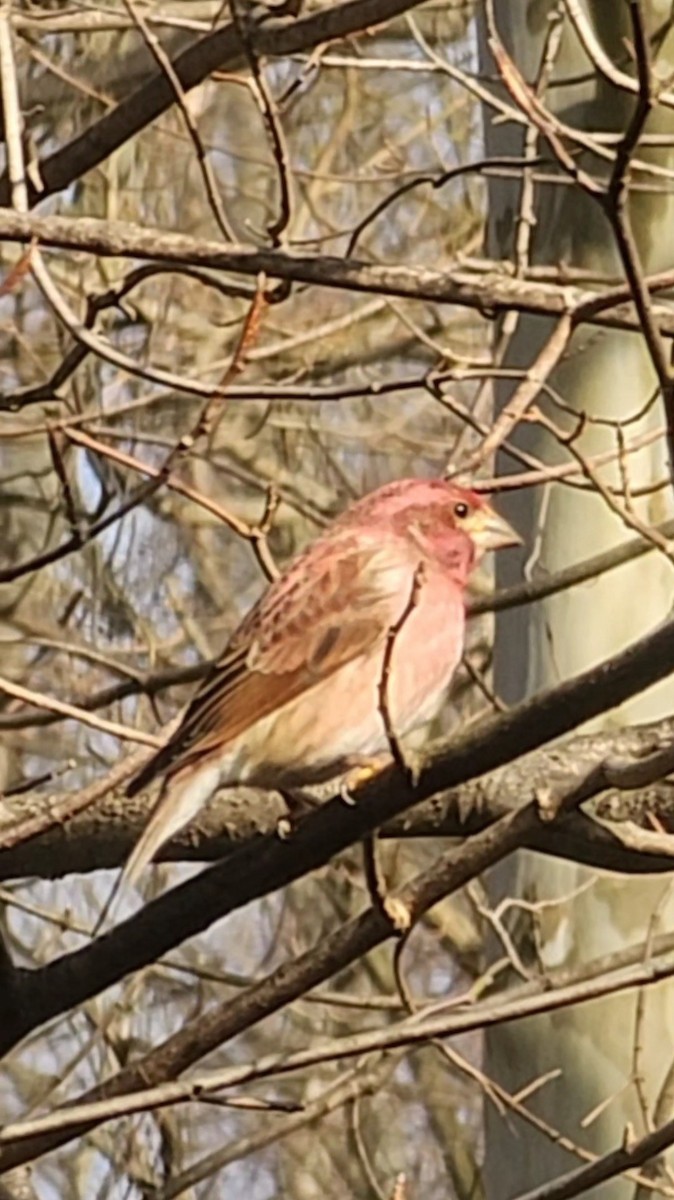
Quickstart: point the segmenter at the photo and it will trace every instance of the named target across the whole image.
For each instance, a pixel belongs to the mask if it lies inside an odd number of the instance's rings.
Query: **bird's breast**
[[[390,653],[389,690],[390,713],[395,729],[402,734],[423,724],[435,715],[460,661],[463,650],[465,629],[465,610],[462,592],[456,584],[440,575],[429,573],[419,589],[417,604],[411,607],[396,636]]]

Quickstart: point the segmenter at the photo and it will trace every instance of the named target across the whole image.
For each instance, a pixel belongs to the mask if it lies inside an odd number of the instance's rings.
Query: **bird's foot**
[[[293,821],[287,816],[278,817],[276,824],[276,833],[280,840],[284,841],[289,839],[293,832]]]
[[[381,908],[391,924],[395,933],[402,935],[407,932],[412,926],[412,914],[410,909],[404,901],[392,894],[385,894],[381,899]]]
[[[390,755],[377,757],[359,764],[351,768],[341,781],[339,791],[341,797],[344,802],[351,806],[356,803],[356,799],[352,793],[367,783],[384,769],[390,762]]]

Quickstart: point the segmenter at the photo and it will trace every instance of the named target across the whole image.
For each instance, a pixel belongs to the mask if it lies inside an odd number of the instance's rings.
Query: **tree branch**
[[[163,1081],[171,1081],[200,1058],[275,1011],[363,953],[364,935],[373,918],[391,928],[379,910],[372,909],[344,926],[324,942],[273,971],[266,978],[193,1020],[158,1046],[59,1110],[22,1124],[22,1134],[14,1140],[11,1130],[4,1131],[9,1143],[0,1147],[0,1172],[30,1160],[84,1134],[116,1113],[111,1100],[143,1092],[131,1105],[141,1109],[150,1094],[158,1088],[161,1100],[166,1098]],[[275,1054],[253,1064],[212,1072],[201,1081],[207,1087],[226,1087],[253,1079],[381,1049],[465,1033],[527,1016],[550,1011],[672,978],[674,967],[671,933],[570,968],[554,969],[542,977],[442,1015],[418,1016],[380,1030],[369,1030],[288,1055]],[[413,886],[403,890],[405,901],[420,903],[423,889],[437,882],[437,868],[418,876]],[[492,856],[497,843],[480,836],[474,840],[471,866]],[[452,871],[451,854],[443,857],[444,864]]]
[[[176,92],[164,70],[159,68],[134,92],[69,143],[36,164],[39,189],[33,181],[29,185],[29,203],[31,207],[67,187],[105,160],[116,150],[176,103]],[[417,6],[420,0],[346,0],[342,3],[332,3],[317,11],[298,18],[270,18],[259,25],[251,39],[256,57],[278,57],[303,52],[330,41],[360,33],[370,27],[390,20]],[[202,83],[217,69],[237,69],[247,60],[233,23],[229,23],[214,30],[191,44],[171,60],[174,76],[185,94]],[[0,180],[0,204],[7,205],[10,196],[9,180],[4,175]]]
[[[667,676],[674,656],[674,621],[669,621],[613,658],[529,700],[508,713],[489,718],[454,741],[442,756],[424,766],[414,787],[392,767],[358,791],[358,804],[347,806],[337,797],[309,815],[287,842],[268,835],[243,846],[226,859],[150,903],[136,915],[84,948],[62,956],[36,971],[20,971],[15,996],[0,995],[0,1048],[5,1051],[31,1029],[84,1001],[136,969],[145,966],[224,915],[307,874],[417,802],[492,770],[558,737]],[[617,770],[604,761],[579,777],[577,787],[570,792],[575,805],[611,786]],[[539,796],[535,802],[501,819],[506,822],[527,813],[518,829],[518,845],[530,840],[540,823]],[[545,810],[557,814],[557,797],[548,789]],[[654,755],[662,774],[666,773],[661,750]]]
[[[39,217],[4,208],[0,210],[0,238],[26,245],[37,240],[42,247],[90,252],[104,257],[127,257],[148,261],[234,272],[257,278],[261,273],[271,279],[305,283],[362,293],[396,296],[468,307],[491,315],[507,310],[557,317],[572,315],[574,323],[641,332],[641,326],[628,288],[612,288],[600,293],[576,286],[515,278],[492,263],[490,270],[474,264],[440,270],[402,265],[382,265],[342,257],[266,249],[243,245],[230,246],[124,222],[105,221],[93,218]],[[652,315],[662,336],[674,337],[674,313],[668,304],[653,305]],[[648,291],[654,293],[674,287],[674,272],[669,270],[644,280]],[[217,385],[194,384],[194,392],[205,395],[216,393]]]
[[[550,749],[538,750],[477,779],[442,792],[383,825],[379,832],[383,838],[438,837],[467,838],[517,808],[536,800],[554,779],[556,791],[566,792],[576,782],[579,772],[587,773],[607,760],[638,764],[674,742],[674,719],[664,720],[630,728],[574,737]],[[0,882],[28,876],[49,879],[122,866],[144,827],[152,804],[151,792],[128,799],[119,783],[114,781],[107,792],[101,779],[85,809],[78,810],[74,793],[75,814],[64,822],[69,796],[59,796],[55,801],[30,792],[4,797],[0,842]],[[529,848],[603,869],[633,874],[665,872],[674,869],[674,862],[665,840],[634,850],[621,839],[620,824],[626,822],[645,823],[652,814],[667,828],[674,827],[674,789],[667,783],[650,783],[638,788],[610,788],[589,804],[586,814],[569,814],[551,830],[542,826],[528,844]],[[201,816],[159,853],[160,861],[218,861],[256,838],[273,835],[286,807],[279,794],[242,788],[221,790]],[[451,754],[451,742],[430,747],[427,757],[430,764]],[[26,828],[25,839],[3,841],[3,831]],[[591,819],[595,812],[604,823]]]

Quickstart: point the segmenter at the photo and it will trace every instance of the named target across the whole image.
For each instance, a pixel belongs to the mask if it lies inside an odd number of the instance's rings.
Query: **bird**
[[[520,537],[483,494],[445,479],[406,478],[387,483],[354,502],[290,563],[246,615],[196,691],[173,734],[126,785],[129,798],[161,777],[161,789],[151,815],[122,872],[120,883],[134,883],[163,845],[194,818],[219,787],[241,785],[301,793],[302,788],[368,770],[392,759],[392,735],[398,741],[438,713],[464,650],[466,589],[471,573],[485,552],[521,543]]]

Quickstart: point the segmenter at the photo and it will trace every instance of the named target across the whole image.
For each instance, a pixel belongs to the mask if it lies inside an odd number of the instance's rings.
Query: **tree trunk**
[[[637,1136],[669,1115],[658,1102],[672,1062],[668,1021],[673,989],[665,985],[645,994],[641,1016],[636,993],[493,1029],[487,1037],[485,1070],[512,1093],[550,1071],[560,1070],[526,1103],[552,1126],[580,1145],[602,1153],[620,1144],[629,1123]],[[652,554],[638,566],[631,565],[530,608],[502,615],[497,632],[496,681],[499,693],[510,702],[575,673],[626,645],[666,615],[672,604],[672,568],[663,554]],[[541,958],[532,968],[576,963],[644,938],[655,911],[665,929],[672,924],[674,903],[667,883],[608,876],[593,878],[586,869],[524,853],[493,880],[493,897],[508,894],[531,901],[559,899],[561,903],[541,910],[529,930]],[[578,334],[551,383],[571,408],[592,418],[622,420],[641,409],[657,384],[643,340],[631,334]],[[510,514],[525,536],[534,571],[554,572],[625,538],[626,529],[601,498],[559,484],[516,494]],[[530,260],[621,273],[610,227],[598,207],[574,185],[535,185]],[[512,1196],[578,1164],[578,1159],[509,1113],[503,1116],[487,1104],[486,1194],[499,1198]],[[599,75],[567,22],[552,74],[553,81],[572,81],[546,90],[545,104],[569,124],[586,130],[623,131],[635,101]],[[558,8],[551,0],[496,3],[497,29],[523,75],[533,87],[541,67],[545,39]],[[672,200],[662,192],[633,194],[631,212],[645,271],[670,267]],[[523,189],[512,181],[495,181],[490,190],[490,254],[512,258]],[[588,3],[584,10],[604,51],[625,71],[632,72],[627,5]],[[520,318],[507,352],[508,365],[529,366],[551,326],[537,319]],[[649,691],[607,718],[621,724],[671,713],[674,689],[670,684]],[[631,487],[664,477],[667,467],[661,440],[628,459]],[[485,123],[488,154],[522,153],[522,126],[495,122],[487,111]],[[566,456],[539,427],[532,424],[518,442],[547,463]],[[614,428],[588,423],[578,444],[587,456],[616,445]],[[668,489],[651,493],[636,505],[643,520],[658,521],[671,511]],[[627,431],[630,437],[664,423],[658,401]],[[558,425],[570,431],[574,421],[541,395],[539,403]],[[621,1180],[591,1193],[611,1197],[625,1196],[634,1184]],[[671,71],[674,43],[670,34],[658,52],[658,64]],[[671,114],[660,108],[647,131],[672,131]],[[671,167],[671,152],[640,149],[639,156]],[[656,2],[641,5],[651,33],[657,24]],[[482,72],[495,73],[482,30]],[[513,581],[512,557],[502,564],[501,584]],[[621,485],[616,466],[602,470],[603,481]],[[597,159],[584,158],[583,165],[594,173],[607,172]],[[643,1100],[635,1080],[635,1066],[644,1078]],[[601,1106],[597,1116],[584,1128],[583,1119]],[[544,142],[534,152],[553,157]]]

